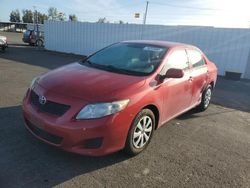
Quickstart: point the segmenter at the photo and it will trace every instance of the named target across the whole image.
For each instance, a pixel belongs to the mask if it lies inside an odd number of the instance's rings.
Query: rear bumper
[[[30,39],[28,38],[22,38],[22,41],[25,43],[29,43],[30,41]]]
[[[22,38],[22,40],[24,43],[35,44],[36,40],[34,39],[26,38]]]
[[[60,148],[67,151],[84,155],[99,156],[104,155],[120,150],[124,148],[127,135],[130,126],[133,120],[133,118],[128,115],[128,111],[125,110],[121,112],[114,115],[108,116],[102,118],[89,120],[74,120],[70,112],[66,112],[63,116],[59,117],[48,114],[40,111],[34,106],[30,103],[29,96],[29,90],[27,95],[24,99],[22,108],[23,110],[23,115],[25,123],[25,127],[37,138],[49,144]],[[69,111],[73,111],[78,112],[77,108],[72,107]]]

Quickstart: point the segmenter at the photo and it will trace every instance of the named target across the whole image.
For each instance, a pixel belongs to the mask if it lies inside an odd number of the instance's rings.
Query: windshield
[[[156,70],[162,59],[167,50],[166,48],[152,45],[135,43],[117,43],[106,48],[94,54],[85,60],[84,62],[91,66],[109,71],[114,72],[125,74],[138,75],[148,75]]]

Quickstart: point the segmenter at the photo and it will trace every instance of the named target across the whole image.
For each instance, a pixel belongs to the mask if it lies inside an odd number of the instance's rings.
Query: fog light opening
[[[97,138],[85,140],[84,144],[84,148],[89,149],[96,149],[101,147],[103,140],[103,138],[99,137],[101,138]]]

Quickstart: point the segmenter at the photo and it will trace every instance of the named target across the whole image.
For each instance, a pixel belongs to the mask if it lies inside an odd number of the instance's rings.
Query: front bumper
[[[8,43],[0,43],[0,47],[3,48],[7,48],[8,47]]]
[[[80,99],[66,98],[60,96],[60,101],[67,102],[67,104],[71,104],[71,108],[66,113],[60,117],[39,111],[39,109],[30,102],[30,90],[28,90],[27,94],[23,101],[22,109],[26,127],[35,137],[51,145],[53,145],[67,151],[84,155],[99,156],[108,154],[120,150],[124,147],[128,131],[133,120],[132,115],[126,109],[116,114],[97,119],[85,120],[75,120],[74,117],[77,112],[82,108],[82,102]],[[56,101],[58,96],[56,94],[46,93],[50,100]],[[40,93],[44,95],[45,90],[41,87],[36,88],[36,92]]]

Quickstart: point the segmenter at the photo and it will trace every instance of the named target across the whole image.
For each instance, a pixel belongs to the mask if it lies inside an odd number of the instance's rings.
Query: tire
[[[202,96],[201,102],[197,108],[198,111],[205,111],[208,107],[211,101],[212,93],[212,86],[210,85],[208,85],[206,89],[203,91]]]
[[[43,47],[43,41],[39,39],[39,40],[36,41],[36,46],[40,48]]]
[[[151,110],[147,109],[142,109],[136,116],[131,126],[126,140],[126,144],[124,150],[124,151],[131,156],[135,156],[141,152],[147,147],[150,142],[154,132],[155,126],[155,118],[154,114]]]

